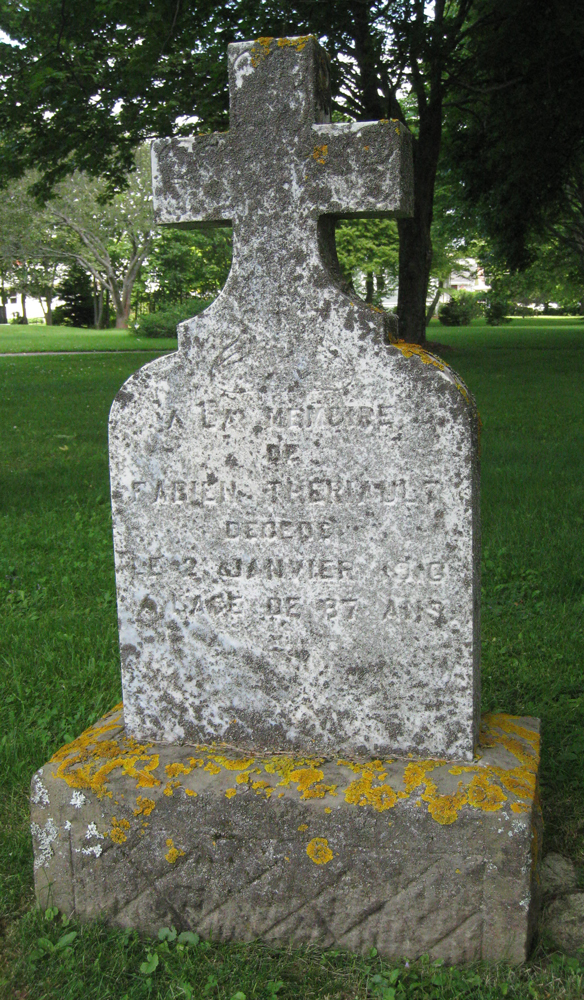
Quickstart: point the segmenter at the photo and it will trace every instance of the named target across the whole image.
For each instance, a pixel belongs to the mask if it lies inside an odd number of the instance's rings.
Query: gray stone
[[[228,748],[139,744],[125,731],[120,708],[62,750],[33,778],[32,811],[37,899],[42,906],[50,904],[82,919],[97,918],[150,933],[170,924],[221,940],[262,940],[273,944],[335,946],[363,952],[374,946],[386,958],[429,956],[451,962],[525,960],[537,915],[537,849],[542,835],[537,793],[538,723],[504,715],[485,717],[480,758],[468,766],[440,760],[383,759],[362,761],[258,754],[238,755]]]
[[[584,892],[577,892],[554,899],[545,910],[543,920],[543,926],[545,937],[551,945],[568,954],[575,955],[584,951]]]
[[[445,755],[470,760],[476,743],[479,707],[479,552],[477,418],[475,406],[461,380],[442,361],[415,347],[390,342],[387,316],[342,292],[334,241],[335,218],[410,214],[413,207],[411,137],[398,121],[330,125],[327,58],[313,38],[251,41],[229,46],[231,125],[229,133],[160,141],[153,145],[155,208],[159,222],[186,225],[233,224],[234,261],[225,289],[209,309],[179,327],[179,352],[146,365],[123,386],[112,408],[110,423],[111,477],[124,700],[127,730],[139,739],[205,742],[220,739],[242,748],[316,753]]]
[[[578,887],[578,876],[574,865],[572,861],[555,852],[550,852],[543,858],[540,875],[542,898],[549,898],[569,892]]]

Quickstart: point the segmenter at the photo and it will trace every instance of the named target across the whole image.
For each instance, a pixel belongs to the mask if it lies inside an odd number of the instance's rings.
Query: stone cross
[[[400,215],[412,213],[411,135],[398,121],[329,125],[328,62],[312,37],[245,42],[229,46],[230,129],[227,133],[158,141],[153,146],[154,201],[159,223],[188,226],[233,225],[233,265],[223,292],[200,316],[179,326],[179,351],[144,367],[125,383],[111,409],[110,459],[125,721],[135,738],[319,754],[427,754],[470,759],[476,737],[479,705],[478,644],[478,475],[476,411],[465,387],[443,362],[412,346],[388,343],[386,315],[343,291],[335,253],[334,220],[340,217]]]
[[[397,121],[330,124],[329,70],[327,56],[313,38],[267,39],[229,45],[230,129],[226,133],[157,141],[153,145],[153,186],[157,222],[184,226],[233,225],[234,280],[277,284],[280,308],[297,299],[303,284],[312,289],[321,263],[317,244],[331,241],[333,219],[343,217],[374,217],[407,215],[413,213],[413,200],[410,133]]]

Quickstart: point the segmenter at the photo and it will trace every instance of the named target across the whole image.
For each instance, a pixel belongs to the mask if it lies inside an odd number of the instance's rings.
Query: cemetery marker
[[[465,389],[445,365],[386,346],[383,315],[340,291],[334,242],[335,218],[412,213],[411,135],[399,121],[329,125],[328,60],[311,38],[230,45],[230,130],[225,134],[156,141],[153,147],[155,214],[161,223],[196,226],[233,223],[233,268],[222,294],[201,317],[180,327],[179,353],[140,370],[124,387],[112,409],[110,428],[111,471],[126,726],[138,738],[202,741],[221,739],[239,747],[372,754],[394,751],[472,757],[478,724],[478,484],[476,412]]]
[[[164,225],[233,225],[233,265],[224,291],[204,313],[179,327],[179,351],[141,368],[122,388],[110,412],[110,460],[124,702],[35,773],[30,794],[38,902],[87,918],[97,916],[151,933],[170,925],[216,938],[378,949],[383,956],[523,961],[537,918],[537,850],[542,826],[537,796],[538,720],[487,715],[479,737],[479,546],[477,413],[466,388],[446,364],[416,346],[396,342],[388,316],[343,292],[333,238],[336,218],[408,215],[413,211],[411,138],[401,122],[329,124],[328,59],[313,38],[264,39],[229,46],[230,130],[223,134],[156,141],[153,150],[154,209]]]

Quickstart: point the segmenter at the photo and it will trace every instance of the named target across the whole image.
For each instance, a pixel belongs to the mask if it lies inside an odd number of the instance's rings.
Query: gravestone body
[[[328,62],[314,39],[301,37],[230,46],[231,128],[226,134],[156,142],[154,149],[155,210],[162,224],[233,224],[235,257],[226,287],[210,308],[179,328],[179,352],[141,368],[121,389],[111,411],[111,471],[124,703],[60,751],[32,777],[31,812],[38,904],[152,933],[170,925],[217,939],[344,948],[394,958],[428,956],[450,962],[524,960],[537,919],[537,864],[542,822],[537,796],[538,720],[493,716],[482,719],[480,754],[472,758],[478,714],[478,491],[476,411],[465,387],[444,363],[414,346],[393,342],[385,314],[343,293],[335,255],[334,221],[340,217],[408,214],[412,209],[410,136],[399,122],[328,124]]]
[[[230,129],[227,133],[157,141],[152,152],[156,219],[165,225],[233,225],[233,266],[223,293],[203,314],[179,327],[179,352],[145,366],[124,385],[112,408],[110,424],[111,477],[126,727],[138,738],[208,742],[219,739],[238,747],[352,753],[414,752],[471,758],[478,731],[478,488],[476,411],[460,380],[439,360],[389,345],[385,315],[342,292],[334,243],[335,218],[408,215],[413,212],[411,138],[399,121],[329,125],[328,61],[314,38],[239,43],[229,47]]]

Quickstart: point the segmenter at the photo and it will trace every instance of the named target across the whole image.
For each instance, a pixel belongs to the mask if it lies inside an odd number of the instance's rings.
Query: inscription
[[[448,623],[445,614],[445,607],[443,602],[434,600],[429,602],[419,601],[412,601],[390,598],[387,602],[383,616],[383,620],[408,621],[420,622],[425,619],[435,626],[440,628]],[[459,627],[457,622],[451,620],[450,627],[455,628]]]
[[[191,576],[196,575],[197,560],[195,556],[191,555],[176,557],[161,555],[142,556],[128,551],[118,551],[117,556],[120,568],[127,570],[132,570],[135,575],[163,575],[169,571],[174,571],[182,575]]]
[[[266,598],[263,604],[263,610],[273,618],[301,618],[303,611],[311,610],[324,615],[328,619],[352,620],[358,604],[358,597],[338,598],[318,598],[310,602],[306,601],[298,594],[275,594]],[[188,614],[217,615],[240,615],[243,611],[243,595],[230,590],[224,590],[208,596],[196,594]]]
[[[256,559],[246,560],[234,557],[221,561],[218,570],[218,575],[224,578],[242,578],[262,577],[269,580],[275,579],[294,578],[333,580],[352,579],[353,562],[345,559],[318,558],[300,559],[289,559],[281,557],[271,557],[264,559]]]
[[[385,564],[382,568],[384,573],[393,583],[402,585],[418,582],[440,583],[446,577],[448,570],[447,564],[438,561],[422,562],[416,562],[411,559],[405,559],[394,564]]]
[[[265,486],[265,491],[272,502],[290,502],[301,501],[314,504],[354,503],[361,504],[373,501],[391,504],[406,499],[406,479],[390,481],[384,480],[379,481],[346,479],[316,478],[304,481],[287,479],[270,479]]]
[[[197,405],[200,416],[199,425],[206,430],[214,430],[226,433],[253,425],[253,431],[257,434],[272,429],[296,431],[317,431],[328,428],[334,429],[343,427],[367,430],[386,427],[396,428],[397,424],[390,404],[373,402],[366,404],[312,404],[277,407],[238,406],[228,407],[219,405],[213,400],[202,400]]]
[[[331,521],[325,520],[318,522],[284,520],[246,521],[239,521],[231,520],[226,522],[226,537],[232,539],[240,537],[247,539],[294,539],[300,541],[306,541],[310,539],[328,539],[332,537],[335,530],[335,524]]]
[[[301,502],[312,505],[359,504],[394,504],[408,500],[406,480],[335,479],[326,477],[305,479],[271,478],[259,487],[270,503]],[[244,486],[233,480],[221,480],[212,472],[203,477],[195,479],[160,479],[153,482],[134,480],[131,485],[131,499],[135,501],[147,501],[157,506],[172,505],[192,505],[210,507],[226,504],[235,504],[252,499],[250,491],[253,487],[248,482]],[[294,453],[285,450],[297,446],[273,445],[276,451],[266,454],[270,463],[278,464],[281,455],[284,462]]]

